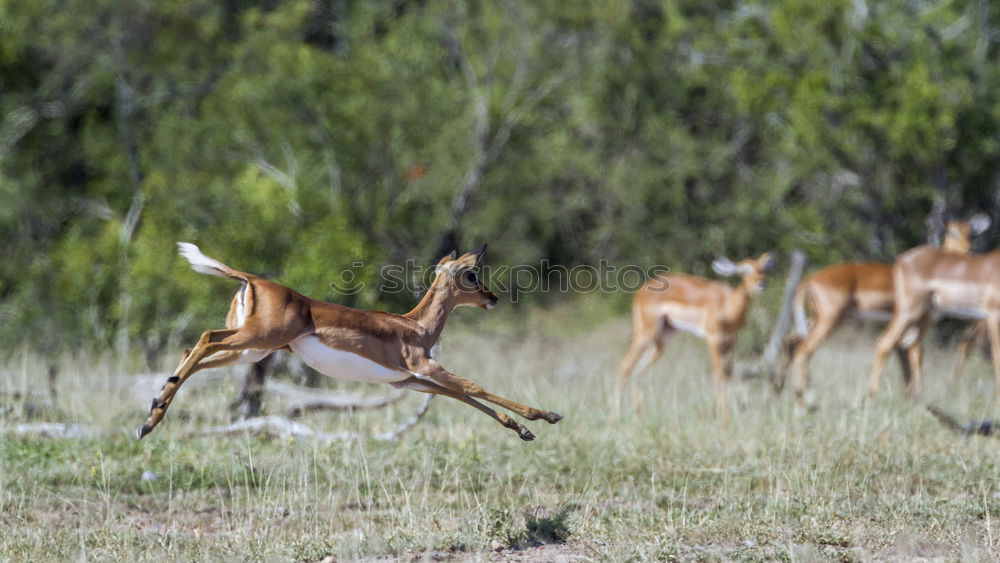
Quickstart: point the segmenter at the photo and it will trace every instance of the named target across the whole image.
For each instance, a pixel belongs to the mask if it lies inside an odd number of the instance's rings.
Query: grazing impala
[[[485,251],[485,246],[456,258],[455,253],[440,260],[433,283],[416,308],[404,315],[354,309],[309,298],[289,288],[231,268],[204,255],[193,244],[179,243],[180,252],[197,272],[237,280],[242,284],[233,299],[226,321],[226,329],[204,331],[195,347],[187,353],[152,403],[149,418],[136,434],[140,439],[151,431],[162,419],[180,386],[196,371],[229,364],[255,362],[280,349],[290,350],[317,371],[338,379],[391,384],[395,387],[451,397],[475,407],[516,432],[523,441],[535,439],[530,431],[508,415],[497,412],[476,400],[481,399],[504,407],[530,420],[542,419],[550,423],[557,423],[562,417],[554,412],[538,410],[490,393],[472,381],[453,375],[431,357],[431,350],[441,334],[446,320],[455,307],[466,305],[492,309],[497,303],[497,297],[483,285],[473,270]]]
[[[803,403],[808,383],[808,364],[813,354],[850,313],[862,319],[888,321],[892,319],[894,307],[892,265],[872,262],[855,262],[830,266],[806,277],[800,285],[794,298],[793,307],[798,335],[792,337],[789,347],[795,377],[794,388],[797,402]],[[966,221],[952,221],[947,224],[942,250],[958,254],[968,254],[971,250],[971,238],[989,228],[990,220],[986,215],[978,215]],[[921,363],[922,347],[918,343],[907,350],[912,356],[910,362],[904,357],[904,349],[896,348],[904,367],[904,378],[910,379],[909,365]],[[806,317],[806,301],[810,305],[815,321],[809,328]]]
[[[979,255],[959,254],[931,246],[923,245],[907,251],[898,257],[893,269],[895,309],[891,323],[878,339],[869,385],[869,396],[876,396],[888,352],[905,340],[919,342],[932,315],[939,314],[964,318],[985,319],[993,361],[997,395],[1000,396],[1000,298],[1000,251]],[[903,374],[912,373],[907,390],[912,395],[919,393],[922,382],[922,369],[920,357],[911,358]]]
[[[769,252],[755,258],[747,259],[735,264],[727,258],[716,259],[712,265],[714,272],[724,276],[741,275],[743,281],[736,289],[720,282],[683,274],[665,274],[653,278],[635,295],[632,306],[633,326],[632,342],[620,365],[616,397],[616,409],[620,410],[623,389],[634,371],[644,371],[658,358],[670,336],[677,330],[691,333],[706,340],[714,380],[718,415],[727,423],[729,418],[729,403],[727,386],[732,370],[730,353],[737,333],[744,323],[751,298],[763,289],[765,274],[774,263],[774,254]],[[642,394],[636,384],[635,394],[636,410],[640,409]]]

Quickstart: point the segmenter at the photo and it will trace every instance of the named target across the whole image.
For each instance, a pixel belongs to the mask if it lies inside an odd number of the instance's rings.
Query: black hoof
[[[558,414],[554,412],[547,412],[542,418],[551,424],[555,424],[563,419],[563,416]]]
[[[145,435],[149,434],[152,430],[152,428],[145,424],[138,428],[136,432],[136,436],[137,440],[141,440]]]
[[[520,438],[525,441],[533,441],[536,437],[527,429],[522,427],[518,432]]]

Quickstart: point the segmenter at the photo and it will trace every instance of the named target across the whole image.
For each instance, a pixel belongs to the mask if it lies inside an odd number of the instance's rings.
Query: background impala
[[[723,283],[683,274],[661,274],[648,281],[633,299],[632,312],[633,330],[632,341],[619,367],[619,375],[616,390],[616,408],[620,409],[623,389],[633,373],[645,371],[661,354],[665,346],[676,331],[687,332],[705,340],[708,352],[716,395],[716,409],[719,417],[726,423],[730,417],[730,405],[728,385],[732,375],[732,350],[737,334],[744,324],[752,297],[763,290],[765,273],[774,265],[774,253],[768,252],[756,258],[745,259],[735,264],[727,258],[718,258],[712,264],[713,271],[722,276],[741,276],[740,286],[733,288]],[[640,411],[644,391],[637,385],[635,389],[635,409]]]
[[[797,334],[793,335],[787,348],[794,371],[794,390],[797,402],[803,403],[808,382],[808,364],[814,353],[842,322],[853,315],[864,320],[888,321],[892,319],[894,304],[892,264],[870,262],[855,262],[829,266],[805,278],[799,286],[794,299],[794,315]],[[990,226],[990,219],[982,214],[968,220],[948,222],[942,244],[942,250],[959,254],[969,254],[972,238],[984,232]],[[910,381],[910,365],[920,363],[921,342],[914,342],[911,346],[896,348],[904,370],[904,379]],[[956,374],[960,371],[979,331],[970,330],[962,340],[956,360]],[[813,324],[809,326],[806,314],[807,301],[814,318]]]

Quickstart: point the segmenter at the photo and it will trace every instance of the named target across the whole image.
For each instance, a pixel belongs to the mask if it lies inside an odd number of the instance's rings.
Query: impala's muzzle
[[[490,291],[487,301],[482,307],[487,310],[491,310],[497,306],[498,302],[498,297]]]

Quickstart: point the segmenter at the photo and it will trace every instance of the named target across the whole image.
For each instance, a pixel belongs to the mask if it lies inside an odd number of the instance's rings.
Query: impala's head
[[[775,254],[771,252],[767,252],[755,258],[748,258],[734,264],[730,259],[723,257],[718,258],[712,262],[713,271],[722,276],[741,275],[744,285],[751,293],[757,294],[765,288],[765,275],[772,268],[775,261]]]
[[[978,214],[967,220],[959,221],[950,221],[946,226],[942,248],[947,251],[963,254],[971,253],[972,238],[986,231],[991,224],[991,219],[986,214]]]
[[[498,302],[498,297],[484,285],[475,270],[486,249],[486,243],[477,249],[459,256],[455,251],[441,259],[436,267],[437,277],[435,284],[439,289],[448,291],[457,300],[454,306],[476,306],[489,310],[496,306]]]

